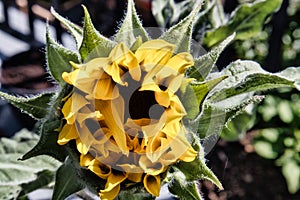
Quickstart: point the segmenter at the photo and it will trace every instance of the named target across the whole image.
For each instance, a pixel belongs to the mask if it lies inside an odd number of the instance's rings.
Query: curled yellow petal
[[[138,61],[134,54],[126,47],[124,43],[119,43],[121,44],[116,45],[114,49],[111,52],[109,56],[110,60],[121,68],[123,67],[129,71],[129,73],[134,80],[139,81],[141,76],[141,72]]]
[[[161,183],[160,176],[158,175],[154,176],[152,175],[146,174],[143,181],[145,189],[151,194],[155,196],[159,196],[160,192],[160,187]]]
[[[122,174],[110,174],[107,179],[106,185],[104,190],[100,190],[100,193],[99,193],[101,200],[112,200],[118,195],[120,188],[120,183],[124,181],[127,177],[126,175]]]
[[[60,133],[59,132],[59,136],[57,142],[59,145],[63,145],[67,143],[71,140],[73,139],[77,139],[78,138],[78,134],[76,128],[74,124],[70,125],[69,124],[65,124],[62,129]]]
[[[152,74],[156,74],[154,73],[157,72],[162,68],[164,64],[166,64],[171,57],[173,52],[175,48],[175,45],[169,43],[164,41],[165,40],[156,39],[158,40],[151,40],[144,43],[139,47],[135,53],[135,55],[138,60],[138,61],[142,66],[145,71],[148,72],[156,67],[158,68],[154,70]]]
[[[110,129],[114,139],[116,141],[117,145],[123,153],[128,154],[128,150],[127,146],[125,133],[124,128],[124,101],[122,97],[117,98],[111,101],[104,101],[100,100],[96,102],[96,108],[101,111],[104,117],[104,120],[108,128]]]
[[[115,84],[110,77],[107,76],[107,77],[99,79],[96,83],[94,90],[94,98],[104,100],[109,100],[117,98],[119,95],[119,91],[117,87],[115,87]]]

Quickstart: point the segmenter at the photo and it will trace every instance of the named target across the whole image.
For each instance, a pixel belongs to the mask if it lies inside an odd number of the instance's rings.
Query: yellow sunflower
[[[181,119],[187,114],[177,94],[183,80],[185,70],[193,65],[193,57],[188,53],[173,54],[175,46],[162,40],[158,39],[144,42],[134,53],[122,43],[115,46],[108,57],[95,58],[84,64],[71,63],[74,69],[71,73],[64,72],[62,76],[64,81],[74,86],[74,90],[64,104],[62,112],[66,121],[59,135],[58,142],[61,146],[72,140],[76,140],[77,148],[81,155],[80,165],[86,167],[101,178],[106,180],[105,188],[99,192],[101,199],[113,199],[118,195],[122,182],[125,186],[136,183],[142,183],[147,191],[154,196],[159,196],[162,173],[166,171],[169,166],[180,160],[187,162],[193,161],[197,155],[196,151],[192,148],[186,137],[186,131]]]

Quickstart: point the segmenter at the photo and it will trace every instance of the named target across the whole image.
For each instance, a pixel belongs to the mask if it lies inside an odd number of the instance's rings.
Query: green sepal
[[[253,3],[249,3],[243,4],[236,9],[232,14],[230,18],[227,23],[214,30],[207,31],[203,41],[203,43],[209,47],[213,46],[226,38],[226,37],[236,31],[236,39],[246,40],[247,39],[254,36],[260,32],[266,17],[276,11],[280,6],[283,0],[266,0],[264,1],[257,1]]]
[[[190,46],[192,37],[192,33],[194,21],[195,17],[201,8],[202,4],[201,2],[190,14],[177,24],[172,27],[169,29],[160,37],[159,38],[164,40],[172,44],[175,44],[176,46],[174,53],[186,52],[190,52]]]
[[[70,50],[60,45],[52,39],[49,30],[48,26],[47,25],[46,38],[46,52],[47,66],[50,73],[53,78],[61,85],[65,84],[65,82],[62,78],[62,73],[65,72],[70,72],[72,69],[72,65],[71,67],[70,61],[72,61],[79,64],[80,60],[79,56],[77,53]]]
[[[173,178],[172,179],[168,184],[168,188],[170,192],[178,197],[182,200],[203,200],[198,189],[198,186],[196,181],[187,181],[185,175],[181,172],[176,170],[173,174]]]
[[[200,111],[201,105],[209,91],[213,88],[219,83],[227,77],[225,76],[219,78],[210,80],[205,82],[197,83],[199,82],[194,82],[187,84],[183,84],[180,89],[181,93],[180,98],[187,112],[187,114],[184,119],[193,119],[198,115]]]
[[[216,176],[206,165],[203,157],[202,156],[198,156],[194,161],[190,162],[181,162],[175,166],[178,169],[184,174],[187,181],[192,181],[200,179],[203,179],[208,180],[215,184],[218,188],[222,190],[223,188],[222,184],[220,182]]]
[[[133,185],[135,186],[131,188],[121,189],[121,190],[116,199],[117,200],[149,200],[153,200],[156,198],[150,194],[145,190],[143,186]]]
[[[53,157],[58,160],[63,162],[67,156],[66,145],[61,146],[57,143],[59,132],[62,126],[63,121],[62,120],[61,111],[63,104],[63,100],[71,91],[72,87],[66,84],[55,98],[53,98],[50,106],[49,113],[45,118],[41,121],[39,129],[40,138],[37,144],[28,152],[20,160],[24,160],[40,155],[48,155]]]
[[[58,131],[54,131],[60,127],[62,122],[59,120],[46,120],[41,124],[40,131],[40,135],[41,133],[40,139],[36,145],[28,152],[19,159],[22,160],[26,160],[33,157],[41,155],[48,155],[60,161],[64,161],[67,155],[66,148],[65,146],[62,146],[57,143],[58,137]]]
[[[104,57],[108,56],[113,47],[117,44],[116,43],[100,34],[95,28],[93,24],[92,23],[90,16],[86,7],[84,6],[83,5],[84,13],[84,17],[83,36],[83,40],[79,50],[82,60],[82,61],[86,62],[94,58],[99,57]]]
[[[45,187],[47,187],[50,183],[54,182],[54,172],[49,170],[45,170],[41,172],[39,172],[37,173],[37,177],[35,180],[28,183],[25,183],[21,184],[22,190],[19,194],[18,197],[18,199],[25,198],[27,194],[35,190]]]
[[[79,165],[79,155],[75,152],[71,148],[67,147],[68,156],[62,166],[57,170],[55,183],[53,195],[52,200],[59,200],[64,199],[72,194],[77,192],[85,188],[87,188],[92,192],[96,194],[98,193],[100,189],[104,189],[105,183],[106,181],[100,178],[94,174],[89,170],[84,168]]]
[[[212,70],[220,55],[223,51],[234,38],[235,37],[235,33],[234,33],[228,37],[217,46],[215,47],[209,52],[195,59],[194,64],[194,66],[188,69],[186,73],[188,77],[193,78],[194,78],[199,81],[204,81],[208,75]]]
[[[206,96],[210,91],[212,89],[216,86],[222,81],[227,78],[227,76],[223,76],[215,79],[213,79],[203,82],[192,83],[191,86],[193,90],[194,91],[198,101],[199,105],[199,107],[204,100]]]
[[[64,25],[74,38],[76,43],[77,48],[79,48],[82,42],[83,36],[83,32],[82,28],[77,25],[73,23],[69,20],[63,17],[56,12],[52,6],[50,10],[54,17],[58,20]]]
[[[125,18],[122,24],[115,37],[115,41],[119,43],[123,42],[129,47],[132,45],[138,36],[141,37],[142,41],[144,42],[149,40],[148,34],[147,33],[143,27],[141,22],[137,14],[136,10],[134,6],[134,1],[132,0],[128,0],[127,11]]]
[[[37,95],[29,97],[23,97],[11,95],[0,91],[0,96],[10,103],[14,106],[18,108],[23,112],[27,114],[33,118],[38,119],[44,118],[48,113],[48,111],[49,103],[53,95],[53,93],[44,93]]]
[[[143,41],[142,42],[142,37],[138,36],[135,41],[130,48],[131,51],[134,52],[142,45]]]

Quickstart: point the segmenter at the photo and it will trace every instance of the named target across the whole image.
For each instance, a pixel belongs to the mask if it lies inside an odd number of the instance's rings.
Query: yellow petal
[[[199,152],[195,151],[191,146],[189,149],[188,147],[188,150],[182,155],[181,156],[179,159],[185,162],[192,162],[197,157],[198,153]]]
[[[151,138],[148,145],[146,149],[146,154],[149,159],[153,162],[157,162],[160,158],[162,154],[163,154],[170,148],[168,140],[165,134],[161,132],[159,132],[155,137]]]
[[[158,68],[153,71],[153,75],[155,70],[156,71],[158,72],[161,67],[168,62],[169,58],[170,59],[175,48],[175,45],[169,43],[164,41],[165,40],[156,39],[158,40],[151,40],[144,43],[139,47],[135,53],[135,55],[138,60],[138,61],[142,66],[146,72],[150,72],[150,70],[152,70],[156,67]]]
[[[145,189],[151,194],[157,197],[159,196],[160,190],[160,186],[161,182],[160,177],[159,175],[154,176],[152,175],[146,174],[143,181]]]
[[[76,92],[74,92],[70,98],[66,101],[62,109],[62,114],[63,112],[64,117],[67,121],[68,124],[73,124],[75,121],[77,114],[81,108],[82,108],[88,104],[90,103],[81,95]]]
[[[89,147],[79,139],[76,139],[76,143],[77,149],[81,154],[86,155],[88,153],[89,149]]]
[[[128,174],[128,178],[127,179],[133,182],[138,183],[142,181],[142,177],[143,173],[126,173]]]
[[[127,177],[126,175],[122,174],[110,174],[107,179],[106,185],[104,190],[100,190],[100,196],[101,200],[113,200],[118,194],[120,189],[120,185]]]
[[[170,106],[170,102],[171,96],[175,95],[173,94],[168,90],[164,91],[156,91],[155,94],[155,98],[158,103],[159,104],[167,108]]]
[[[88,166],[89,170],[90,170],[98,176],[103,179],[107,179],[111,174],[112,176],[112,172],[111,168],[99,162],[95,161],[93,164],[93,165]]]
[[[121,76],[122,78],[122,76],[125,72],[119,67],[117,63],[113,62],[111,64],[107,65],[104,69],[104,71],[112,77],[113,81],[121,85],[128,85],[122,80]]]
[[[74,84],[77,78],[79,71],[78,69],[75,70],[69,73],[65,72],[63,72],[62,77],[64,81],[71,85],[75,85]]]
[[[109,56],[112,62],[116,63],[119,67],[122,67],[128,70],[129,72],[129,73],[134,80],[139,81],[141,76],[141,72],[138,61],[134,54],[126,47],[124,43],[121,43],[117,45],[116,46],[111,52]]]
[[[104,101],[100,100],[96,101],[96,109],[101,111],[104,117],[104,120],[107,126],[110,130],[117,145],[123,153],[128,154],[128,151],[126,139],[124,128],[124,101],[123,99],[120,95],[119,97],[113,100]]]
[[[88,166],[92,164],[95,159],[91,154],[87,154],[85,155],[81,154],[80,157],[80,166]]]
[[[63,145],[67,143],[68,142],[73,139],[77,139],[78,137],[78,135],[75,125],[73,125],[65,124],[62,129],[60,133],[59,134],[58,140],[57,142],[59,145]]]
[[[94,90],[94,98],[104,100],[109,100],[117,98],[119,95],[119,91],[115,84],[110,77],[106,77],[108,78],[102,78],[97,81]]]
[[[143,169],[145,173],[153,175],[157,175],[165,171],[166,169],[166,167],[160,162],[152,162],[146,155],[142,155],[140,158],[139,162],[139,166]]]
[[[186,52],[182,52],[182,53],[177,54],[171,58],[169,60],[167,63],[165,68],[163,69],[170,69],[173,71],[170,74],[163,71],[161,71],[158,73],[164,77],[162,78],[164,78],[171,75],[172,73],[173,75],[184,74],[186,70],[186,69],[194,65],[194,63],[193,58],[191,54]]]

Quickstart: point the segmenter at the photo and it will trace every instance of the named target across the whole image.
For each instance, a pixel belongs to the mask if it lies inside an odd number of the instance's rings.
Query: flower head
[[[192,147],[186,137],[186,130],[181,119],[187,114],[178,96],[183,79],[185,70],[193,65],[193,57],[186,52],[173,55],[175,46],[163,40],[158,39],[145,42],[133,53],[125,44],[119,43],[113,48],[108,57],[95,58],[84,64],[78,64],[72,63],[74,70],[68,73],[63,73],[63,79],[74,87],[72,94],[66,101],[62,110],[66,123],[59,135],[58,143],[62,145],[71,140],[76,139],[77,148],[81,155],[80,165],[88,168],[101,178],[106,180],[105,188],[99,192],[102,199],[112,199],[117,196],[121,183],[129,184],[142,182],[146,190],[153,195],[158,196],[160,190],[161,174],[167,170],[169,166],[179,161],[192,162],[198,154]]]

